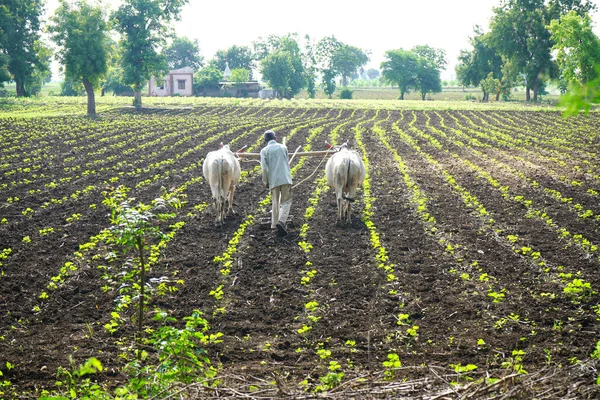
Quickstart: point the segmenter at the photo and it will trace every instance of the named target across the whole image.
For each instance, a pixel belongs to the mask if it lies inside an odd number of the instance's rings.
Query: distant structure
[[[273,89],[263,89],[258,92],[258,96],[262,99],[269,99],[276,98],[277,94],[277,91]]]
[[[226,67],[223,73],[224,80],[227,81],[231,78],[231,71],[229,67],[228,62],[226,62]]]
[[[183,96],[193,96],[193,78],[194,72],[191,67],[183,67],[183,68],[172,70],[164,77],[164,81],[159,83],[154,77],[151,77],[149,84],[149,96],[172,96],[176,95]]]
[[[238,82],[234,82],[230,81],[231,75],[231,71],[229,67],[228,62],[226,62],[226,67],[223,73],[223,80],[219,82],[220,88],[218,95],[220,97],[250,97],[255,98],[259,97],[259,93],[260,87],[258,81]]]

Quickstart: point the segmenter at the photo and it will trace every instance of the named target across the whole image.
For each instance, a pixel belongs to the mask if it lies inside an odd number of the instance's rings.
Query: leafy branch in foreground
[[[162,238],[166,235],[160,231],[159,223],[175,217],[175,213],[169,211],[181,209],[182,203],[180,199],[165,191],[162,196],[154,200],[150,206],[140,202],[137,206],[131,205],[135,198],[127,198],[128,188],[120,186],[111,194],[106,194],[103,203],[111,209],[111,230],[116,244],[122,247],[125,254],[132,249],[137,252],[139,259],[140,274],[139,285],[140,290],[139,297],[138,334],[141,339],[143,326],[143,311],[144,307],[146,263],[144,258],[147,242],[153,238]]]

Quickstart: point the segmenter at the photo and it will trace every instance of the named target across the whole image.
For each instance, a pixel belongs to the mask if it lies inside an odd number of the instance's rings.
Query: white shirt
[[[279,143],[272,139],[260,152],[261,159],[262,177],[263,183],[269,185],[269,189],[286,184],[292,184],[291,172],[288,161],[288,154],[287,147]]]

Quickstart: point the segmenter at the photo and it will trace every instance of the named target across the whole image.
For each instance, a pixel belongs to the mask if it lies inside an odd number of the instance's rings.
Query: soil
[[[110,225],[102,193],[120,184],[132,188],[130,196],[148,204],[163,188],[176,188],[201,175],[201,159],[222,141],[238,148],[245,144],[261,146],[261,133],[270,128],[288,138],[288,149],[304,146],[315,128],[322,128],[311,141],[312,150],[319,150],[334,136],[360,152],[359,128],[369,164],[372,220],[395,276],[381,268],[365,218],[365,191],[352,206],[352,223],[347,226],[336,224],[337,206],[331,189],[321,195],[310,219],[304,217],[325,166],[321,157],[307,157],[294,177],[293,202],[287,237],[280,237],[260,220],[269,217],[257,204],[267,196],[254,162],[242,162],[242,170],[250,171],[235,191],[234,211],[222,227],[215,227],[212,207],[194,213],[194,207],[210,200],[210,191],[203,179],[184,190],[188,201],[176,218],[184,222],[147,277],[184,281],[177,291],[152,295],[146,317],[146,327],[159,327],[150,317],[158,307],[180,321],[198,309],[208,321],[211,333],[222,332],[222,342],[206,348],[212,363],[231,385],[235,376],[257,383],[277,379],[281,393],[303,387],[314,389],[329,372],[330,361],[339,363],[347,381],[359,377],[381,377],[389,354],[398,354],[403,366],[389,381],[429,379],[442,391],[456,375],[456,366],[477,365],[470,377],[502,377],[523,369],[530,374],[577,364],[577,388],[555,388],[588,399],[600,394],[595,384],[597,361],[590,357],[600,336],[597,292],[576,299],[563,290],[575,277],[600,289],[598,250],[587,250],[570,240],[578,234],[598,245],[600,218],[579,218],[573,204],[600,216],[598,162],[600,116],[564,120],[556,113],[489,111],[435,111],[214,107],[201,107],[191,110],[115,110],[96,122],[77,117],[0,120],[0,133],[14,139],[5,146],[2,183],[0,216],[8,221],[0,226],[0,247],[13,250],[0,267],[0,370],[15,389],[11,392],[24,398],[54,387],[58,371],[97,356],[106,369],[97,379],[112,387],[126,383],[124,352],[129,355],[135,334],[136,306],[122,312],[123,322],[112,335],[104,329],[120,295],[118,286],[103,277],[104,255],[115,248],[102,246],[78,259],[79,246]],[[239,241],[230,274],[224,277],[215,258],[226,252],[230,240],[250,215],[254,217]],[[409,186],[394,155],[375,132],[384,131],[390,147],[399,155],[435,223],[424,221],[416,204],[414,186]],[[483,218],[446,179],[445,170],[490,213]],[[46,286],[68,260],[79,267],[52,291]],[[551,218],[553,225],[528,216],[526,206],[512,199],[520,195]],[[509,188],[507,196],[469,165],[475,165]],[[523,246],[541,254],[539,259],[515,251]],[[557,200],[544,188],[558,191],[571,202]],[[208,294],[221,285],[224,293],[221,301]],[[108,271],[117,277],[121,267],[115,261]],[[317,272],[307,285],[300,282],[313,269]],[[478,139],[476,144],[466,142],[459,132]],[[558,227],[571,231],[570,237],[559,236]],[[307,253],[299,245],[303,240],[313,246]],[[412,136],[414,143],[404,140],[397,130]],[[44,236],[39,231],[50,226],[55,231]],[[505,297],[496,303],[491,295],[500,293]],[[306,308],[308,302],[317,302],[314,312]],[[64,197],[62,204],[44,203]],[[435,146],[427,138],[435,138],[441,145]],[[304,238],[302,224],[310,225]]]

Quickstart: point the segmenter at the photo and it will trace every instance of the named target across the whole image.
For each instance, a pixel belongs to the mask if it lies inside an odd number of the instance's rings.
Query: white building
[[[229,67],[228,62],[226,62],[226,67],[223,73],[224,80],[227,81],[231,78],[231,71]]]
[[[154,77],[151,78],[149,82],[149,96],[171,96],[175,95],[186,96],[193,96],[194,93],[193,88],[193,76],[194,72],[191,67],[184,67],[180,69],[172,70],[164,77],[164,81],[160,83],[156,81]]]

